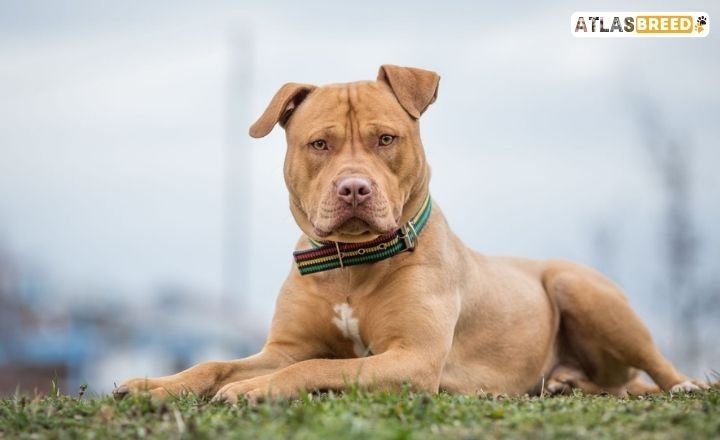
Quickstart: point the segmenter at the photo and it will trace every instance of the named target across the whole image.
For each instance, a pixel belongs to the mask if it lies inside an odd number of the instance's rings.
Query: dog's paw
[[[578,386],[577,382],[581,375],[579,372],[568,368],[558,368],[551,376],[544,385],[544,387],[548,394],[552,396],[559,395],[564,395],[571,394]]]
[[[162,380],[156,379],[138,378],[126,381],[112,391],[112,395],[116,400],[120,400],[130,395],[135,395],[146,394],[150,396],[153,401],[163,401],[173,396],[172,392]]]
[[[297,393],[293,391],[291,387],[282,386],[280,382],[273,380],[273,375],[268,375],[230,383],[221,388],[212,399],[213,402],[224,402],[233,405],[244,399],[251,404],[255,404],[267,400],[281,400],[293,398]]]
[[[545,390],[550,396],[563,395],[571,394],[573,389],[572,383],[565,382],[558,380],[550,379],[545,385]]]
[[[686,381],[679,383],[675,385],[671,388],[670,392],[675,393],[687,393],[698,392],[702,390],[706,390],[710,388],[705,382],[697,380],[686,380]]]
[[[213,402],[222,402],[233,405],[244,399],[250,404],[256,404],[263,401],[269,396],[269,392],[266,386],[262,383],[255,379],[251,379],[243,381],[235,382],[226,385],[221,388],[212,399]]]
[[[226,403],[231,405],[235,405],[241,400],[246,398],[246,394],[250,392],[250,388],[246,386],[241,382],[233,382],[222,387],[215,395],[212,399],[212,402]],[[255,403],[259,400],[252,400],[248,398],[249,403]]]

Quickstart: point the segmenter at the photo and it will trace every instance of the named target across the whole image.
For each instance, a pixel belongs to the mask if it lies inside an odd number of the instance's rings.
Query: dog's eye
[[[380,136],[379,141],[379,145],[382,146],[387,146],[393,143],[396,138],[397,137],[389,134],[384,134]]]
[[[327,142],[321,138],[310,143],[310,146],[316,150],[320,151],[328,149]]]

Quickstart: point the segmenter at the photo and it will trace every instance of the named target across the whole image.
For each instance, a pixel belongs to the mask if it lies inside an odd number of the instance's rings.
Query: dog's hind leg
[[[661,389],[668,391],[690,391],[705,387],[702,382],[689,381],[687,377],[676,370],[671,363],[664,358],[654,344],[648,330],[632,309],[620,289],[600,274],[588,268],[565,262],[550,262],[543,272],[543,283],[548,294],[560,311],[560,328],[558,337],[560,364],[564,364],[563,358],[578,366],[592,382],[602,387],[615,387],[630,383],[635,378],[631,366],[640,369],[648,373]]]
[[[588,379],[584,372],[576,368],[559,365],[554,368],[545,384],[545,391],[551,395],[566,394],[570,394],[573,390],[578,389],[587,394],[607,394],[620,397],[644,395],[656,393],[661,391],[657,385],[648,383],[639,376],[639,370],[632,369],[631,375],[635,375],[635,377],[625,384],[617,386],[602,386],[595,383]]]
[[[545,384],[545,388],[550,395],[566,394],[570,394],[573,390],[578,389],[587,394],[608,394],[620,397],[624,397],[628,394],[624,385],[607,387],[601,386],[589,380],[585,373],[579,369],[562,365],[559,365],[554,368]]]

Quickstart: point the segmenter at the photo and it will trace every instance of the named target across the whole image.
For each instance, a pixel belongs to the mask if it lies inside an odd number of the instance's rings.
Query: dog
[[[648,331],[617,286],[596,271],[571,262],[484,256],[469,249],[451,230],[429,191],[430,173],[419,131],[419,118],[437,98],[440,77],[436,73],[418,68],[382,65],[376,80],[320,86],[290,82],[281,87],[250,131],[251,137],[262,138],[278,124],[286,130],[287,149],[284,170],[292,215],[303,233],[294,252],[295,263],[279,294],[269,335],[260,353],[240,360],[202,363],[169,377],[131,379],[113,391],[116,397],[147,391],[156,400],[187,392],[235,404],[240,399],[293,398],[304,392],[347,389],[352,386],[375,390],[397,390],[406,385],[417,391],[471,394],[557,394],[578,388],[584,392],[621,396],[658,391],[695,391],[707,386],[678,372],[655,346]],[[646,383],[637,376],[644,370],[658,386]]]

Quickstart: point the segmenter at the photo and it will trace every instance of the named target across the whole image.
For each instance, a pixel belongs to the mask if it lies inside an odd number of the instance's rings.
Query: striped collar
[[[328,270],[361,264],[372,263],[386,259],[405,251],[413,251],[417,245],[419,235],[425,226],[430,215],[432,204],[429,193],[419,212],[399,229],[379,237],[371,241],[362,243],[344,243],[328,241],[319,242],[309,239],[312,249],[296,251],[293,254],[301,275],[305,275]]]

